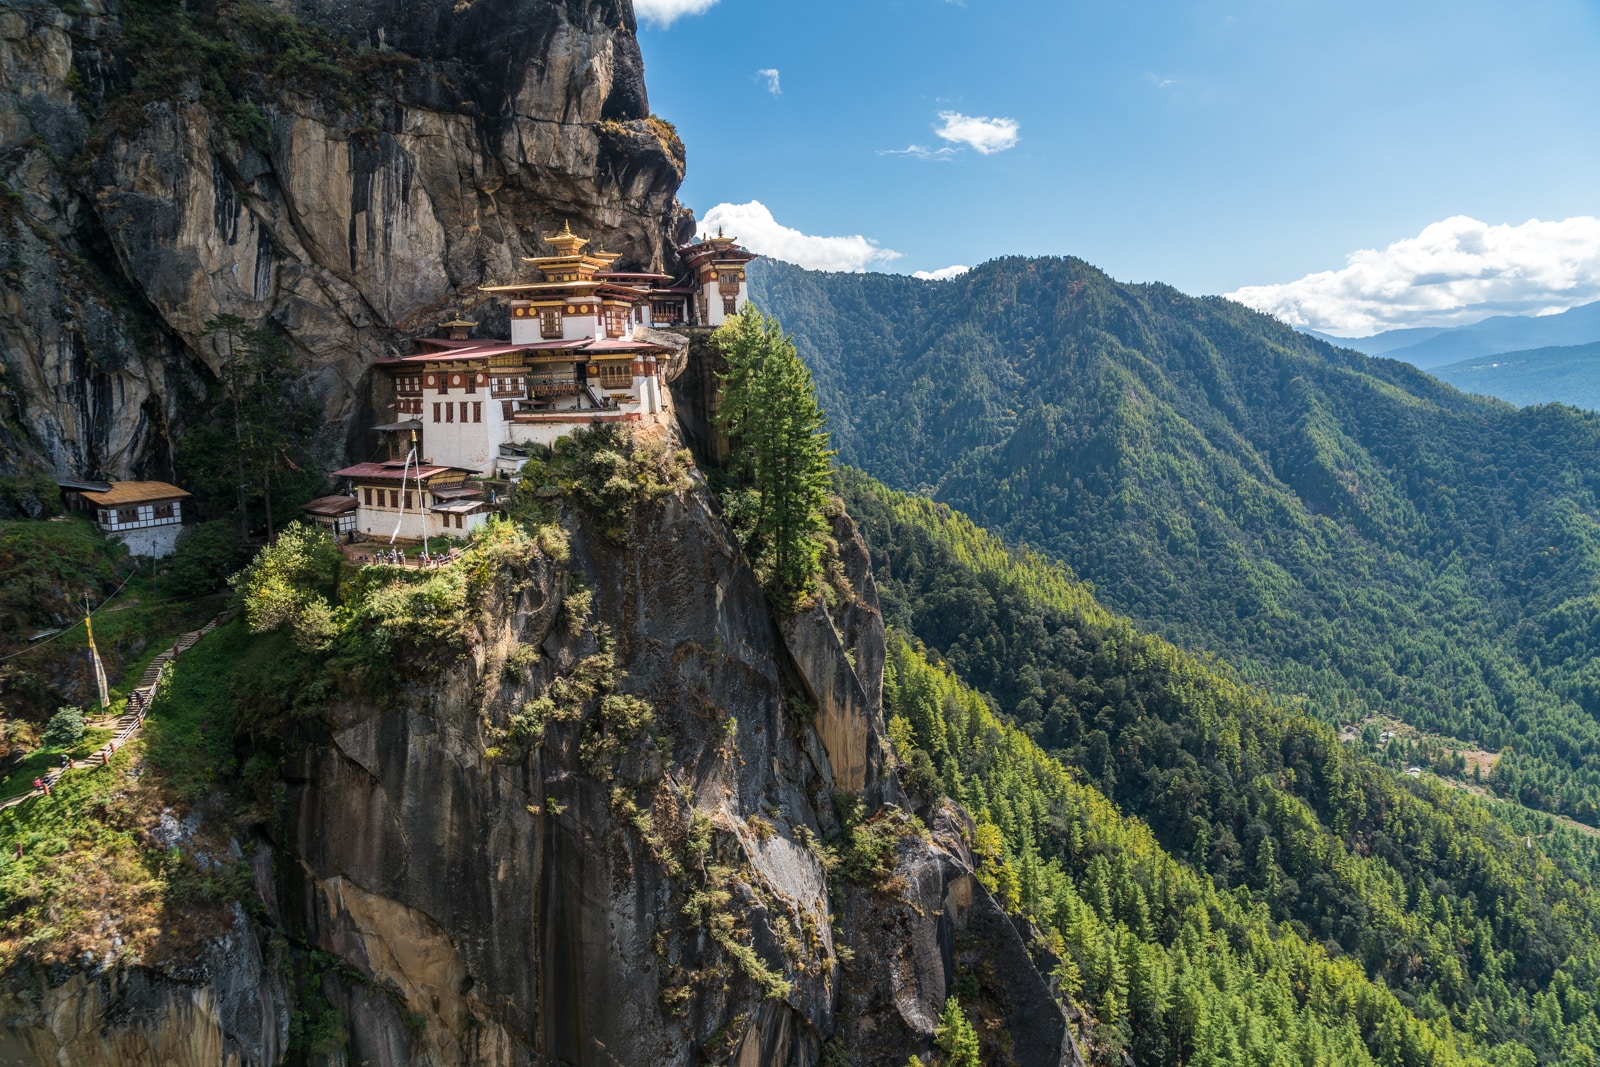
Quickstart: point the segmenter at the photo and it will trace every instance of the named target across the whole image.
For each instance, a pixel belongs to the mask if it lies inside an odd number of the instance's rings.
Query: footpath
[[[35,798],[48,795],[58,781],[67,773],[90,770],[108,765],[117,748],[135,736],[142,726],[164,669],[218,626],[228,621],[234,613],[231,609],[217,616],[200,629],[180,635],[171,647],[158,654],[151,662],[130,694],[123,714],[115,722],[113,736],[99,749],[88,757],[74,762],[71,766],[52,769],[36,779],[40,784],[30,791],[8,799],[0,804],[0,810],[8,809]]]

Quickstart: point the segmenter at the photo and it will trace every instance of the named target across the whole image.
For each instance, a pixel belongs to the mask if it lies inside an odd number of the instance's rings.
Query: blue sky
[[[689,174],[680,196],[704,218],[716,205],[761,202],[780,225],[808,235],[864,237],[894,259],[854,244],[860,267],[924,272],[1012,253],[1078,255],[1121,279],[1166,281],[1194,293],[1249,292],[1286,317],[1347,332],[1515,310],[1543,311],[1600,297],[1600,228],[1580,224],[1600,212],[1600,8],[1596,0],[1522,0],[1516,3],[1296,0],[1067,2],[953,0],[722,0],[703,7],[705,0],[637,0],[652,108],[677,125],[689,149]],[[1466,275],[1517,279],[1543,272],[1547,283],[1520,282],[1412,302],[1386,320],[1384,309],[1351,310],[1347,289],[1396,284],[1385,258],[1403,260],[1401,282],[1438,285],[1436,265],[1452,259]],[[1379,252],[1378,270],[1339,275],[1358,249]],[[988,132],[983,151],[937,133]],[[1431,231],[1456,245],[1429,246],[1428,227],[1460,218],[1469,222]],[[1303,282],[1314,272],[1337,272],[1317,284]],[[1410,240],[1410,258],[1388,248]]]

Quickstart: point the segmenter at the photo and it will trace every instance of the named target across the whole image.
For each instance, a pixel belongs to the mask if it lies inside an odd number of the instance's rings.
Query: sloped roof
[[[356,498],[352,496],[333,495],[313,499],[302,506],[302,511],[312,514],[328,516],[335,516],[344,514],[356,508],[357,504]]]
[[[98,506],[119,506],[176,500],[191,497],[190,493],[169,483],[157,481],[121,481],[111,483],[107,491],[81,491],[84,500]]]

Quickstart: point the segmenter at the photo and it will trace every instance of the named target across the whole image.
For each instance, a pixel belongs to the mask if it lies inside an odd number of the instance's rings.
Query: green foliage
[[[1249,681],[1297,698],[1323,720],[1355,723],[1371,715],[1394,716],[1448,741],[1446,749],[1483,748],[1503,755],[1483,784],[1503,796],[1600,826],[1600,463],[1600,415],[1551,406],[1522,410],[1465,396],[1407,365],[1333,348],[1223,299],[1190,299],[1162,285],[1121,285],[1076,259],[1001,259],[937,286],[901,276],[810,273],[765,259],[751,266],[752,297],[784,317],[815,376],[840,456],[899,489],[925,491],[1008,537],[1066,562],[1094,584],[1104,602],[1184,645],[1221,654]]]
[[[247,785],[234,762],[235,723],[265,701],[299,689],[297,653],[285,638],[253,638],[240,620],[210,634],[176,661],[136,738],[117,749],[109,767],[69,772],[56,784],[51,798],[0,811],[0,967],[10,967],[21,955],[35,961],[79,961],[84,950],[114,952],[104,933],[109,926],[119,932],[125,952],[143,953],[209,916],[217,933],[232,924],[232,903],[252,894],[249,863],[228,861],[201,865],[189,847],[177,852],[158,844],[145,830],[154,814],[168,807],[189,807],[216,784]],[[88,730],[72,753],[79,760],[105,744],[109,731]],[[238,788],[235,794],[249,801],[252,791]],[[208,848],[225,845],[226,835]]]
[[[86,594],[96,602],[115,591],[122,581],[117,564],[127,556],[124,546],[107,540],[93,524],[79,517],[56,521],[0,521],[0,633],[18,634],[30,628],[61,624],[82,614],[82,600]]]
[[[228,578],[246,562],[247,556],[236,525],[228,520],[216,519],[193,526],[179,542],[175,552],[163,561],[157,584],[158,590],[165,596],[190,597],[215,592],[224,587]]]
[[[1429,368],[1428,372],[1466,392],[1492,396],[1520,405],[1560,402],[1592,410],[1600,410],[1600,342],[1505,352]]]
[[[639,441],[616,423],[597,423],[559,440],[549,451],[531,456],[524,465],[507,505],[508,517],[530,528],[555,521],[557,500],[571,500],[612,543],[626,544],[637,509],[687,487],[692,461],[687,452],[671,452],[657,440]]]
[[[992,892],[1057,931],[1067,945],[1060,979],[1094,1005],[1106,1049],[1129,1047],[1137,1062],[1192,1062],[1196,1038],[1171,1013],[1211,1003],[1217,992],[1198,987],[1187,1002],[1177,982],[1184,966],[1135,945],[1175,946],[1189,906],[1203,902],[1212,931],[1225,913],[1231,943],[1257,945],[1214,979],[1233,983],[1238,966],[1285,968],[1300,989],[1334,981],[1397,1027],[1401,1009],[1488,1049],[1525,1041],[1542,1063],[1559,1063],[1600,1030],[1600,997],[1566,1001],[1561,1022],[1528,1037],[1522,1022],[1551,991],[1585,985],[1600,962],[1600,909],[1592,891],[1592,854],[1566,843],[1554,857],[1468,794],[1395,776],[1339,744],[1331,729],[1283,707],[1097,606],[1090,591],[1035,554],[1011,553],[956,512],[846,475],[846,496],[877,563],[886,613],[938,649],[1017,723],[1004,726],[988,703],[898,639],[892,645],[884,701],[900,763],[927,766],[939,790],[960,799],[978,823],[972,843]],[[1225,1028],[1259,1024],[1258,1013],[1315,1008],[1315,998],[1277,1007],[1259,990]],[[1144,875],[1128,850],[1156,849],[1182,880]],[[1113,822],[1141,835],[1148,845],[1109,844]],[[1098,789],[1073,783],[1062,764],[1072,765]],[[1367,1052],[1381,1062],[1393,1061],[1367,1037]],[[1262,937],[1279,946],[1263,956]]]
[[[945,1054],[940,1067],[981,1067],[977,1034],[957,999],[953,996],[948,998],[935,1033],[935,1044]]]
[[[487,594],[496,583],[512,581],[538,556],[540,540],[511,522],[492,521],[474,534],[471,544],[447,567],[420,569],[378,565],[350,569],[337,546],[323,529],[294,522],[231,581],[252,633],[284,633],[301,653],[319,657],[307,684],[331,684],[351,692],[369,691],[392,680],[392,666],[402,658],[414,670],[445,667],[464,653],[470,635],[480,623]]]
[[[322,474],[305,447],[322,418],[314,402],[294,389],[296,370],[285,336],[272,329],[253,325],[231,313],[206,322],[208,337],[223,364],[215,390],[198,406],[205,414],[188,427],[178,442],[177,465],[209,514],[233,514],[243,540],[251,537],[259,519],[269,538],[322,483]]]
[[[740,531],[748,554],[779,604],[790,606],[816,593],[828,531],[826,516],[832,454],[811,376],[778,322],[750,306],[724,322],[711,339],[729,369],[722,377],[717,423],[732,441],[735,485],[728,505],[735,528]]]
[[[67,749],[72,747],[82,738],[85,728],[84,716],[81,708],[74,706],[65,706],[58,709],[48,722],[41,735],[41,741],[47,747],[55,749]]]
[[[61,513],[60,491],[50,472],[36,468],[24,468],[15,472],[0,475],[0,514],[23,514],[35,519],[46,519]]]
[[[290,525],[245,568],[230,580],[244,609],[251,631],[257,633],[283,630],[291,634],[297,645],[305,652],[323,652],[331,645],[337,631],[331,602],[337,590],[344,557],[327,532],[321,528],[297,522]]]

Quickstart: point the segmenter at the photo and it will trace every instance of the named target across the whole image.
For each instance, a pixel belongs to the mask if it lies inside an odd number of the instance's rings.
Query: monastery
[[[511,338],[481,341],[467,336],[477,323],[460,318],[440,324],[446,336],[418,339],[418,353],[382,360],[377,365],[393,380],[397,420],[375,427],[387,440],[387,456],[334,471],[349,492],[314,500],[305,506],[305,518],[338,534],[413,540],[447,534],[460,536],[486,522],[496,503],[476,478],[514,478],[532,446],[547,446],[576,429],[597,422],[656,420],[665,410],[663,370],[676,347],[655,330],[688,326],[716,327],[746,304],[745,267],[756,256],[719,232],[681,248],[685,277],[612,270],[618,254],[585,249],[590,242],[564,224],[561,232],[543,237],[556,254],[526,258],[530,280],[480,288],[509,302]]]

